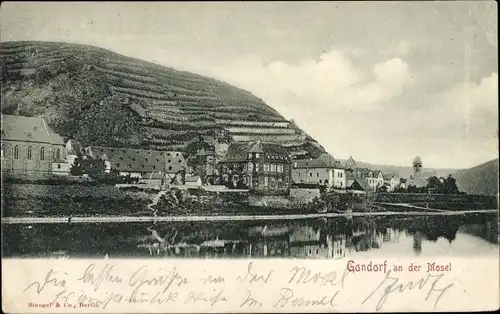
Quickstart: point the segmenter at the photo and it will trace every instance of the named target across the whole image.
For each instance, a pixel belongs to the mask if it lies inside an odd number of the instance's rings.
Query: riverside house
[[[61,136],[56,133],[49,127],[44,119],[39,117],[30,117],[11,115],[1,115],[1,162],[2,174],[7,176],[37,178],[46,177],[52,175],[63,175],[68,174],[69,170],[68,165],[65,160],[66,154],[64,141]]]
[[[85,153],[90,156],[100,158],[104,160],[107,167],[106,171],[117,170],[121,176],[129,176],[139,178],[143,180],[147,180],[154,174],[155,181],[162,182],[170,182],[176,175],[179,171],[187,169],[187,165],[181,152],[175,151],[159,151],[153,150],[131,149],[109,147],[93,146],[85,147]],[[166,177],[163,181],[159,178],[158,174]]]
[[[376,190],[384,185],[384,178],[382,172],[378,170],[370,170],[366,179],[368,183],[373,190]]]
[[[221,179],[222,184],[230,184],[235,187],[240,186],[244,186],[253,191],[259,192],[270,195],[282,195],[287,194],[290,186],[290,159],[285,148],[278,144],[270,143],[259,142],[233,142],[228,148],[226,158],[219,163]]]
[[[345,168],[337,160],[327,153],[323,153],[317,159],[293,160],[291,174],[292,182],[295,184],[320,185],[336,189],[345,189],[347,185],[347,180]]]

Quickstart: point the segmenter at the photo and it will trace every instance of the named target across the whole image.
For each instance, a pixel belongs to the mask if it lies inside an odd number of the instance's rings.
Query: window
[[[61,152],[59,148],[58,148],[56,152],[56,158],[59,160],[61,157]]]
[[[177,153],[176,152],[175,157],[178,157],[179,155],[179,153]]]
[[[269,165],[268,164],[264,164],[263,167],[264,172],[270,171],[269,170]]]
[[[268,187],[269,183],[269,179],[266,175],[264,178],[264,186],[267,187]]]
[[[116,166],[118,169],[120,167],[120,163],[117,163]]]
[[[322,182],[322,180],[319,180],[320,185]]]
[[[131,160],[135,161],[137,159],[134,158]]]
[[[59,169],[61,169],[61,166],[58,162],[57,167]]]
[[[255,164],[255,171],[258,172],[259,170],[259,164]]]
[[[319,177],[319,173],[317,173],[317,177]]]
[[[312,172],[308,174],[310,174],[310,177],[312,177]]]
[[[297,162],[295,162],[294,165],[295,169],[297,166]]]
[[[259,158],[260,156],[259,152],[258,154],[257,152],[255,155],[256,158]]]
[[[30,160],[32,159],[32,150],[31,146],[29,146],[27,152],[27,159]]]
[[[323,181],[326,183],[324,184],[328,184],[328,180]]]
[[[41,147],[40,152],[40,160],[44,160],[45,154],[44,147]]]
[[[271,172],[276,172],[276,164],[271,164]]]
[[[120,160],[123,160],[123,157],[120,157]]]
[[[250,153],[248,153],[248,158],[251,159],[252,158],[252,154]]]
[[[169,158],[168,163],[171,163],[171,160]]]
[[[178,162],[179,163],[183,162],[179,159]]]

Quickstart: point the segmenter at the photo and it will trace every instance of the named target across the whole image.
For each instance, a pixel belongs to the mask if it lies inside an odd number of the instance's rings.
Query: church
[[[423,174],[422,169],[423,171],[423,163],[420,157],[418,155],[413,161],[412,165],[413,167],[413,175],[409,177],[406,184],[407,188],[409,186],[414,186],[418,188],[427,186],[427,179]]]
[[[58,169],[62,171],[66,163],[65,159],[66,155],[64,142],[61,136],[56,133],[49,127],[44,119],[40,117],[30,117],[11,115],[1,115],[1,157],[2,175],[18,177],[46,177],[56,173]]]

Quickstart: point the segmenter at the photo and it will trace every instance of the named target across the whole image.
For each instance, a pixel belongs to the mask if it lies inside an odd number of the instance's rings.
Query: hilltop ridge
[[[259,98],[249,92],[215,79],[192,73],[125,56],[105,49],[87,45],[52,42],[20,41],[18,42],[1,42],[2,113],[44,117],[52,128],[66,138],[73,138],[87,145],[104,145],[166,150],[171,149],[184,151],[189,143],[200,137],[213,143],[218,135],[227,132],[237,141],[259,140],[284,143],[293,151],[307,151],[309,156],[315,157],[325,150],[319,144]]]
[[[471,168],[458,171],[456,174],[457,185],[459,190],[467,193],[474,194],[494,196],[498,196],[498,190],[499,160],[498,158]]]

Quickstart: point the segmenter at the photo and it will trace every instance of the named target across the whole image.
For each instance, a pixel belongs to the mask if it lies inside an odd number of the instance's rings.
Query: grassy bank
[[[133,190],[122,189],[112,186],[93,186],[73,184],[69,185],[16,184],[10,183],[4,183],[2,187],[2,206],[3,216],[20,217],[24,217],[35,216],[39,217],[48,216],[71,216],[118,215],[129,215],[138,216],[151,214],[147,207],[151,202],[154,196],[154,191]]]

